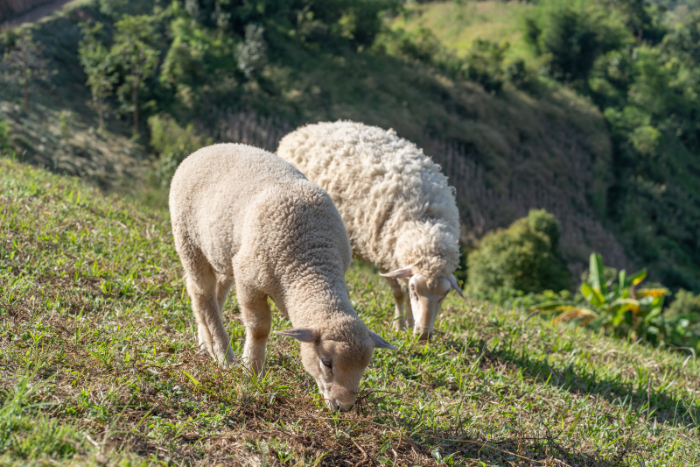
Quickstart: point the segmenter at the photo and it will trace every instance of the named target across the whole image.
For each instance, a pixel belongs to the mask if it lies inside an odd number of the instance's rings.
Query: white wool
[[[428,278],[449,277],[459,265],[459,214],[456,205],[454,188],[449,186],[447,177],[440,172],[440,167],[416,145],[397,136],[394,131],[348,121],[341,121],[333,123],[320,123],[302,127],[284,137],[280,143],[277,154],[295,166],[310,179],[326,189],[336,205],[346,226],[354,254],[372,262],[382,271],[389,271],[413,265],[417,268],[417,272]]]
[[[175,245],[187,275],[187,288],[198,325],[199,344],[222,364],[231,364],[234,358],[227,333],[221,320],[221,311],[229,289],[234,283],[246,333],[243,359],[256,372],[263,371],[265,350],[272,323],[269,296],[288,317],[296,328],[283,334],[301,340],[302,364],[314,377],[330,407],[349,408],[354,402],[361,376],[375,348],[393,348],[369,329],[357,316],[349,298],[344,276],[351,261],[351,248],[340,216],[327,193],[282,159],[263,150],[240,144],[220,144],[200,149],[182,162],[173,177],[169,201]],[[333,372],[326,371],[321,363],[322,357],[333,361]]]

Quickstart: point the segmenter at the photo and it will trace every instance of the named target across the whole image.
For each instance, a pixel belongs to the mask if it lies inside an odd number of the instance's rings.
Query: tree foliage
[[[492,232],[482,239],[477,249],[468,256],[468,290],[478,293],[488,293],[501,288],[513,289],[525,292],[541,292],[545,290],[562,290],[571,288],[570,276],[559,250],[560,226],[559,222],[555,217],[543,210],[532,210],[527,217],[517,220],[508,229]]]
[[[22,30],[17,34],[12,37],[10,43],[6,45],[6,50],[3,57],[2,64],[2,69],[7,80],[11,83],[15,83],[20,85],[23,91],[25,110],[30,111],[30,88],[34,82],[46,76],[48,61],[42,57],[42,49],[38,43],[33,40],[31,30],[27,28]]]
[[[115,25],[116,31],[111,51],[111,55],[123,66],[126,82],[131,92],[133,120],[133,135],[138,136],[139,116],[139,90],[144,85],[144,80],[156,72],[156,67],[159,61],[159,51],[151,45],[160,36],[157,32],[154,17],[146,15],[135,16],[125,15]]]
[[[625,39],[625,31],[620,23],[610,20],[604,10],[592,7],[589,3],[558,0],[550,0],[541,3],[539,8],[531,15],[525,18],[525,38],[534,48],[536,53],[545,57],[547,65],[547,73],[557,80],[569,82],[576,81],[585,82],[596,60],[599,56],[619,47]]]
[[[93,109],[98,113],[98,131],[103,130],[105,113],[105,98],[111,94],[117,79],[114,69],[113,61],[108,49],[100,39],[103,29],[102,23],[93,23],[86,22],[81,24],[83,39],[79,45],[78,53],[81,64],[87,76],[87,84],[91,91]]]

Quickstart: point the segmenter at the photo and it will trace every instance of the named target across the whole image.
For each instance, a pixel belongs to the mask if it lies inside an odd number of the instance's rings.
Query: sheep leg
[[[266,345],[271,329],[272,316],[270,307],[267,300],[267,295],[263,293],[255,291],[249,291],[242,287],[237,286],[237,290],[243,321],[246,331],[246,338],[243,353],[243,360],[255,374],[259,375],[263,374],[264,369]]]
[[[219,275],[217,276],[216,291],[216,295],[218,306],[220,313],[223,313],[223,311],[226,300],[227,295],[230,289],[233,284],[234,280],[232,276]]]
[[[406,299],[405,302],[405,312],[406,322],[408,329],[414,329],[414,319],[412,309],[412,305],[410,299]],[[408,291],[404,291],[404,296],[408,298],[409,294]]]
[[[226,366],[233,361],[234,357],[228,335],[223,325],[217,299],[217,278],[212,268],[204,258],[200,258],[196,268],[186,268],[187,272],[186,286],[192,303],[192,307],[198,326],[198,332],[200,347],[204,347],[219,364]]]
[[[406,328],[406,320],[404,314],[404,303],[407,295],[402,288],[398,280],[390,278],[385,278],[391,288],[391,290],[395,300],[395,310],[393,323],[393,327],[397,332]]]

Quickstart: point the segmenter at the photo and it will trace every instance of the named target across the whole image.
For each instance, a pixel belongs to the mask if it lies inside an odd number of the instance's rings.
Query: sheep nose
[[[421,330],[413,333],[417,336],[419,337],[419,341],[428,341],[432,335],[432,333],[426,330]]]
[[[348,403],[340,401],[341,400],[336,400],[335,403],[339,411],[344,412],[349,411],[354,406],[356,399],[351,403]]]

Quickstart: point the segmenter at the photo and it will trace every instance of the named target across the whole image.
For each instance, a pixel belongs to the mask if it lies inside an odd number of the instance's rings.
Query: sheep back
[[[354,254],[372,262],[384,272],[414,264],[425,276],[449,276],[459,266],[459,215],[456,205],[454,188],[449,186],[447,178],[440,172],[440,168],[414,144],[397,136],[394,131],[347,121],[320,123],[302,127],[284,137],[280,143],[277,155],[291,163],[328,192],[339,211],[349,235]]]
[[[232,276],[234,259],[239,257],[236,280],[252,280],[267,289],[270,296],[283,296],[285,284],[295,283],[296,276],[306,274],[311,267],[332,280],[343,282],[344,274],[351,261],[351,249],[341,218],[327,193],[282,159],[266,151],[241,144],[219,144],[200,149],[184,160],[173,177],[169,199],[172,225],[177,249],[195,249],[205,256],[216,272]],[[249,277],[239,277],[240,272]]]

